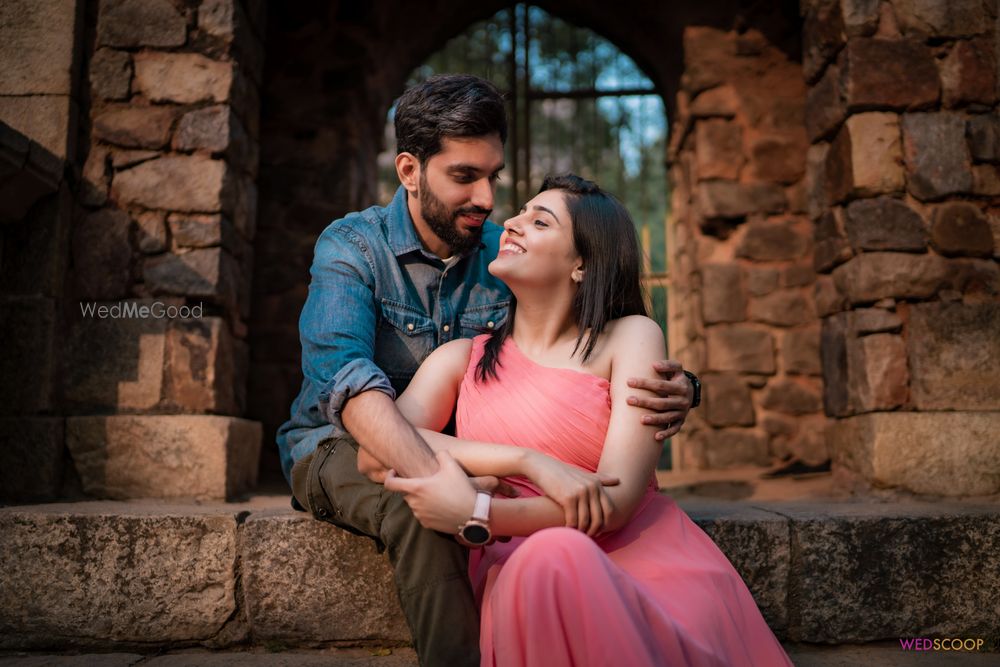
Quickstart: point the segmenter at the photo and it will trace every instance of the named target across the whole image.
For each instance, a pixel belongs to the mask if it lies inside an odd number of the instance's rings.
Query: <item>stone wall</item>
[[[263,58],[264,3],[221,0],[179,3],[168,0],[102,0],[90,6],[88,44],[84,63],[89,101],[84,122],[85,150],[80,197],[88,212],[72,230],[71,259],[71,303],[150,309],[137,317],[93,316],[78,308],[69,308],[64,399],[67,413],[81,415],[136,414],[135,421],[150,420],[146,427],[132,426],[131,436],[153,438],[155,443],[140,443],[144,449],[163,447],[161,459],[196,460],[221,456],[237,445],[248,469],[256,470],[259,442],[253,428],[211,429],[200,415],[242,416],[246,405],[247,325],[256,215],[260,80]],[[114,486],[112,468],[133,466],[139,442],[123,448],[115,438],[116,424],[110,416],[100,427],[87,420],[69,420],[68,442],[89,444],[85,449],[70,448],[76,458],[86,455],[92,464],[77,462],[85,491],[95,496],[126,497],[141,487],[144,495],[206,495],[156,487],[153,465],[144,473],[152,479],[146,484]],[[101,448],[101,466],[92,465],[93,447]],[[176,415],[168,428],[155,415]],[[244,442],[233,445],[233,432],[241,433]],[[230,488],[222,478],[213,488]],[[216,434],[198,440],[190,434]]]
[[[820,330],[813,297],[814,282],[812,229],[808,218],[805,180],[807,140],[804,113],[806,94],[797,53],[781,49],[758,30],[727,30],[689,25],[683,35],[685,66],[672,125],[670,150],[671,216],[667,237],[671,260],[670,335],[671,354],[702,376],[705,388],[704,407],[692,413],[682,434],[674,439],[676,469],[722,468],[749,464],[764,465],[790,454],[813,464],[826,459],[819,348]]]
[[[979,0],[938,1],[924,0],[803,1],[805,21],[803,71],[809,87],[807,107],[809,210],[815,231],[816,305],[821,318],[825,410],[838,420],[829,444],[844,479],[859,475],[864,482],[950,496],[1000,492],[1000,316],[1000,118],[998,114],[996,4]]]

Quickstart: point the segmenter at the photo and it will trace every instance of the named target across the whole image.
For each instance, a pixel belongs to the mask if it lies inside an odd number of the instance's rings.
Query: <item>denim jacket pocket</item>
[[[381,299],[381,319],[376,336],[375,353],[375,362],[386,374],[398,390],[400,381],[407,384],[420,364],[434,348],[436,327],[432,319],[415,307],[388,299]]]
[[[509,302],[505,301],[481,305],[466,309],[459,317],[461,336],[469,338],[482,334],[491,332],[502,325],[507,315]]]

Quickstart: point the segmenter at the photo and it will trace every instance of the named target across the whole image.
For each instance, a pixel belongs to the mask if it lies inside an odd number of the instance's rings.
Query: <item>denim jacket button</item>
[[[448,332],[450,330],[450,326],[446,324],[442,326],[442,328],[444,332]]]
[[[492,329],[494,328],[495,324],[492,320],[487,322],[487,328]]]
[[[317,511],[317,515],[321,518],[325,518],[329,515],[329,511],[325,508],[319,508]]]
[[[412,323],[408,323],[406,326],[407,330],[409,331],[413,331],[415,327],[416,326]]]

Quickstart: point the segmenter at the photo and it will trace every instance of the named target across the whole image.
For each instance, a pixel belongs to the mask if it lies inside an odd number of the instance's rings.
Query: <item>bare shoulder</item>
[[[472,351],[473,343],[472,339],[460,338],[448,342],[438,347],[430,354],[423,364],[431,364],[442,370],[460,368],[463,373],[468,364]]]
[[[616,348],[631,345],[639,345],[643,346],[654,345],[663,345],[664,341],[663,332],[658,323],[648,317],[641,315],[631,315],[613,321],[608,325],[609,335],[609,342]]]

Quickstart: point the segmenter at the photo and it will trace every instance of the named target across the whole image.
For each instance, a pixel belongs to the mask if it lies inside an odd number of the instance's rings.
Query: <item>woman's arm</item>
[[[617,320],[608,340],[612,354],[611,390],[612,412],[598,471],[619,479],[620,485],[604,489],[599,500],[600,508],[591,506],[591,511],[602,515],[602,530],[615,530],[629,521],[645,492],[662,447],[655,437],[657,426],[642,424],[641,417],[651,411],[629,404],[629,397],[639,393],[628,385],[628,378],[650,376],[653,362],[665,355],[662,333],[657,324],[648,318],[635,316]],[[463,484],[454,467],[442,465],[436,475],[422,479],[401,480],[397,478],[387,481],[387,487],[407,494],[407,500],[422,523],[427,527],[451,532],[469,517],[476,492],[467,484]],[[520,499],[494,499],[491,512],[491,524],[496,535],[527,535],[546,527],[568,525],[558,504],[545,497]],[[439,463],[451,457],[438,453]],[[461,447],[451,451],[457,455]]]

